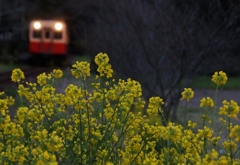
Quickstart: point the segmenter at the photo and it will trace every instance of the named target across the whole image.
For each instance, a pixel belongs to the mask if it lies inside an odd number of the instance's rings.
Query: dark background
[[[156,95],[160,95],[165,101],[167,115],[169,115],[171,110],[178,104],[180,94],[183,88],[188,86],[192,79],[199,75],[212,75],[214,71],[223,70],[230,76],[240,76],[239,56],[240,48],[240,0],[127,0],[120,0],[120,1],[108,0],[0,0],[0,46],[1,60],[7,59],[27,50],[28,37],[27,38],[29,22],[34,19],[60,19],[67,22],[70,36],[69,54],[89,54],[92,58],[99,52],[106,52],[110,57],[110,61],[117,74],[121,77],[130,77],[141,82],[143,89],[143,93],[145,98]]]

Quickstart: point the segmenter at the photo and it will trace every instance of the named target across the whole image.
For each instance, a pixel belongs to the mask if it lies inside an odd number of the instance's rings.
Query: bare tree
[[[88,38],[93,38],[92,43],[88,46],[96,53],[100,51],[107,52],[110,56],[115,70],[127,77],[131,77],[141,82],[144,90],[144,96],[147,98],[153,95],[159,95],[167,102],[165,109],[167,118],[172,112],[172,120],[176,120],[176,112],[180,97],[183,87],[187,87],[197,72],[199,68],[205,61],[218,55],[225,56],[227,52],[227,47],[237,33],[237,27],[232,26],[239,21],[239,12],[235,9],[239,9],[239,4],[229,5],[228,11],[223,11],[228,13],[228,17],[223,17],[223,13],[220,7],[222,2],[218,1],[192,1],[180,2],[173,0],[166,1],[164,0],[154,1],[150,0],[146,1],[136,0],[130,1],[106,1],[102,3],[95,4],[99,10],[95,10],[94,17],[95,24],[90,28],[90,32]]]

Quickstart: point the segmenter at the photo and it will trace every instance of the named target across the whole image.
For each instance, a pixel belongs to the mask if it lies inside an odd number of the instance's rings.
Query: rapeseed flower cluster
[[[149,115],[158,115],[158,113],[162,112],[162,107],[164,104],[163,99],[162,99],[159,97],[152,97],[149,99],[149,103],[147,111]]]
[[[227,139],[221,135],[224,129],[215,132],[214,128],[206,124],[204,119],[202,125],[194,121],[188,120],[186,125],[166,121],[163,125],[161,122],[151,123],[150,118],[142,113],[145,109],[149,116],[154,115],[161,121],[164,113],[164,100],[157,96],[152,97],[146,102],[142,97],[142,89],[140,83],[132,79],[122,80],[123,79],[116,80],[112,78],[112,71],[107,54],[100,53],[96,56],[95,61],[98,66],[99,79],[92,79],[90,73],[90,64],[86,62],[77,62],[72,67],[71,73],[74,78],[82,78],[82,85],[72,83],[66,86],[64,92],[58,93],[54,86],[55,81],[63,76],[62,70],[54,70],[50,73],[42,73],[37,78],[37,83],[33,82],[20,83],[24,76],[20,69],[13,70],[12,80],[19,83],[17,91],[22,101],[16,112],[16,114],[12,119],[9,114],[9,106],[14,105],[14,99],[3,92],[0,92],[0,164],[33,164],[42,165],[46,164],[50,165],[65,164],[121,164],[125,165],[134,164],[197,164],[201,165],[206,164],[240,164],[239,150],[240,128],[227,119],[235,118],[239,111],[237,103],[233,101],[228,102],[224,100],[223,105],[219,110],[219,114],[222,115],[221,121],[222,127],[226,127]],[[185,88],[182,94],[182,99],[189,101],[194,95],[192,88]],[[210,108],[215,105],[213,100],[208,97],[201,100],[201,106],[207,106]]]
[[[231,130],[230,134],[229,132],[229,137],[231,138],[235,138],[235,141],[238,142],[240,141],[240,126],[239,125],[235,125]]]
[[[221,71],[219,72],[215,72],[213,76],[212,77],[212,82],[213,82],[218,85],[223,85],[227,82],[228,78],[225,72]]]
[[[181,99],[184,100],[189,101],[190,99],[194,97],[194,91],[190,88],[184,88],[184,91],[181,93],[182,97]]]
[[[105,77],[109,78],[112,77],[113,71],[111,67],[111,64],[109,64],[109,58],[107,54],[105,53],[99,53],[95,58],[95,60],[94,60],[98,67],[97,71],[99,72],[101,77],[107,76]]]
[[[219,114],[221,115],[225,115],[230,118],[237,118],[237,116],[239,112],[239,107],[237,103],[238,102],[236,102],[232,100],[229,101],[231,102],[229,102],[225,100],[222,102],[223,106],[224,107],[220,107],[220,109]]]
[[[200,107],[205,107],[203,106],[210,107],[214,107],[214,101],[209,97],[205,97],[207,98],[202,98],[200,101]]]
[[[83,77],[84,79],[85,80],[88,75],[89,78],[90,74],[90,64],[87,62],[78,62],[77,60],[76,65],[75,63],[72,67],[75,69],[71,69],[72,75],[76,77],[75,78]]]
[[[20,82],[22,78],[23,80],[25,78],[24,74],[21,69],[15,69],[12,71],[12,75],[11,78],[13,82]]]

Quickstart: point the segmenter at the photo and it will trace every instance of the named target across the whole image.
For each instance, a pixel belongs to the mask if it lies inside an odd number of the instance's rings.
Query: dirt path
[[[232,100],[236,101],[238,104],[239,106],[240,104],[240,90],[219,90],[217,96],[217,107],[222,106],[222,101],[225,100],[229,101]],[[203,89],[194,89],[194,98],[191,99],[189,103],[189,106],[195,107],[199,107],[200,103],[200,100],[204,97],[211,97],[214,101],[215,94],[215,90]]]

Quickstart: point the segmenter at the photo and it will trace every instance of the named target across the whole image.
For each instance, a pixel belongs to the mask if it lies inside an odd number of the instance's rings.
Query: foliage
[[[95,58],[99,73],[93,82],[89,82],[90,78],[90,64],[87,62],[77,62],[73,66],[71,70],[72,75],[78,80],[79,84],[69,84],[65,90],[65,94],[61,93],[57,93],[53,83],[64,74],[61,70],[54,70],[50,74],[42,73],[37,78],[37,83],[26,82],[25,84],[21,83],[24,76],[20,69],[13,70],[12,81],[19,83],[18,92],[22,101],[17,110],[16,116],[11,119],[9,113],[8,106],[14,105],[14,99],[3,92],[0,93],[0,164],[47,164],[51,165],[60,164],[176,164],[239,164],[239,141],[240,139],[239,126],[232,123],[233,118],[239,113],[239,107],[237,103],[233,101],[224,101],[219,113],[222,117],[220,119],[220,129],[214,129],[217,120],[216,115],[216,106],[210,98],[201,100],[201,106],[209,112],[202,116],[202,122],[197,131],[193,129],[198,126],[196,122],[187,119],[182,125],[166,121],[163,117],[163,101],[159,96],[149,98],[149,103],[146,107],[149,116],[157,116],[164,121],[151,124],[147,116],[141,114],[146,104],[142,97],[141,83],[131,79],[123,80],[116,80],[111,77],[113,72],[107,54],[99,53]],[[186,101],[186,106],[190,99],[195,95],[191,88],[186,88],[182,93],[182,99]],[[224,131],[227,133],[227,140],[222,136]],[[214,80],[218,90],[218,85],[224,85]],[[224,73],[223,79],[227,78]]]

